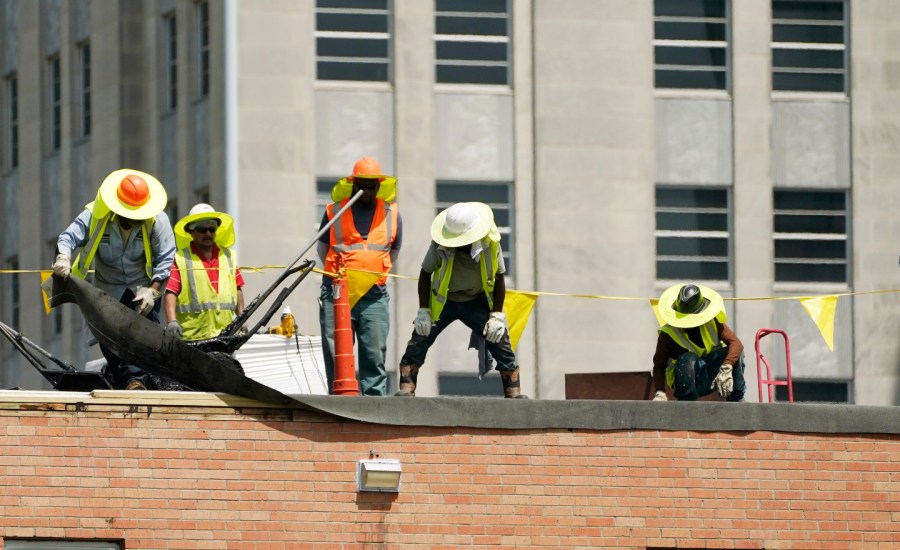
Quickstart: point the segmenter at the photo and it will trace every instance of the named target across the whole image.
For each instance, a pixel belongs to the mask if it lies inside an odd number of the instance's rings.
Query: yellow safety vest
[[[433,272],[431,284],[430,308],[432,320],[437,321],[447,301],[455,254],[455,249],[446,249],[438,248],[438,253],[441,258],[441,266]],[[493,309],[493,293],[499,261],[499,243],[486,238],[482,240],[484,247],[479,260],[481,271],[482,287],[487,298],[489,308]]]
[[[85,206],[92,214],[90,219],[88,235],[89,239],[83,248],[75,258],[72,268],[72,273],[79,278],[85,278],[93,263],[94,257],[99,246],[101,238],[105,232],[107,226],[110,221],[114,220],[116,215],[107,208],[101,208],[97,210],[105,210],[105,215],[97,216],[97,212],[94,207],[97,202],[91,202]],[[148,277],[152,279],[152,255],[150,239],[155,218],[142,221],[143,243],[146,262],[145,269]],[[82,265],[81,255],[86,254]]]
[[[218,257],[218,294],[213,288],[200,258],[189,246],[175,253],[175,262],[181,276],[181,289],[176,301],[176,317],[182,328],[184,340],[194,341],[216,337],[235,317],[237,305],[236,262],[231,251],[224,248],[219,248]]]
[[[658,332],[663,332],[670,336],[676,344],[688,351],[690,351],[701,357],[708,355],[713,351],[726,345],[718,336],[718,328],[715,318],[698,327],[703,343],[703,347],[698,346],[688,337],[686,329],[673,327],[667,324],[660,328]],[[674,384],[676,359],[670,357],[666,370],[666,382],[671,388]]]

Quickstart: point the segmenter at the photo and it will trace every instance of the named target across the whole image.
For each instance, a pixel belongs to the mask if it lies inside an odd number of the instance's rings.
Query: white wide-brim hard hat
[[[234,222],[232,217],[225,213],[216,211],[211,205],[204,203],[199,203],[192,207],[188,215],[178,221],[173,228],[176,238],[176,246],[180,249],[188,245],[193,239],[187,228],[192,223],[207,220],[216,220],[219,222],[214,241],[220,247],[230,247],[235,245],[236,237],[233,227]]]
[[[468,202],[466,203],[457,203],[439,213],[432,222],[431,231],[431,237],[439,245],[452,248],[470,244],[487,237],[496,242],[500,241],[500,234],[494,223],[493,212],[488,205],[478,202]]]

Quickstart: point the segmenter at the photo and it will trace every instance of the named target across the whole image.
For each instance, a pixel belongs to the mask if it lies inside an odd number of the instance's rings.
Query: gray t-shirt
[[[448,300],[458,302],[470,301],[483,294],[480,263],[478,259],[472,259],[469,253],[456,250],[454,254],[454,260],[452,273],[448,291]],[[441,261],[438,251],[438,246],[436,242],[432,241],[423,260],[421,267],[426,273],[432,273],[440,267]],[[498,274],[506,273],[502,252],[498,244]],[[489,249],[485,249],[482,253],[489,253]]]

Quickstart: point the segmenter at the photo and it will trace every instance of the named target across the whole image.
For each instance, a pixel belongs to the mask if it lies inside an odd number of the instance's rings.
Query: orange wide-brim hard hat
[[[112,212],[123,217],[134,220],[146,220],[154,217],[165,209],[167,202],[167,194],[162,184],[154,177],[147,173],[132,169],[121,169],[114,171],[105,178],[98,192],[98,199]]]

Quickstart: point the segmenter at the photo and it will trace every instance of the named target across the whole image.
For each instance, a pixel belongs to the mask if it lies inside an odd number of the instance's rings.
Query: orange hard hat
[[[384,180],[384,175],[381,169],[380,163],[375,159],[371,157],[361,157],[354,165],[352,175],[346,179],[350,181],[357,177]]]
[[[146,204],[150,197],[150,192],[148,184],[141,176],[132,173],[125,176],[120,182],[116,193],[119,200],[126,205],[133,207],[138,207]]]

